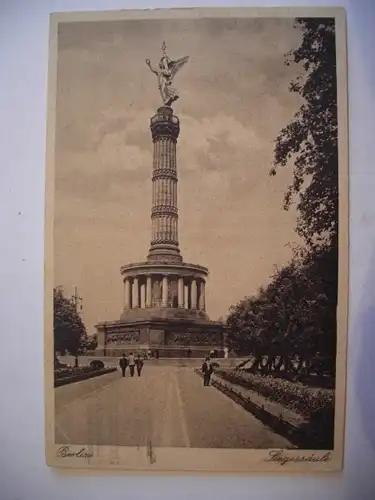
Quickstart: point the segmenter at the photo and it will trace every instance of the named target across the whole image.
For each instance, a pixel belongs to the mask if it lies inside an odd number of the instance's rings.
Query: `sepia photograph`
[[[45,251],[45,368],[47,465],[58,468],[176,473],[320,472],[342,470],[345,411],[348,278],[348,168],[346,35],[345,14],[343,9],[199,8],[51,14],[50,28]]]

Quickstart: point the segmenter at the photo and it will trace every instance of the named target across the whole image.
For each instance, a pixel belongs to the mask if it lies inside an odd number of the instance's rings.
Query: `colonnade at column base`
[[[208,268],[198,265],[174,260],[180,257],[179,253],[163,256],[163,248],[154,246],[147,261],[125,265],[121,269],[124,285],[124,299],[123,310],[119,321],[98,325],[98,342],[104,353],[132,352],[144,355],[146,351],[152,351],[155,357],[177,358],[204,357],[211,351],[223,352],[224,344],[224,325],[210,321],[206,311],[206,296],[205,291]]]
[[[155,260],[131,264],[121,267],[124,285],[124,312],[140,309],[172,309],[176,311],[191,311],[198,310],[204,314],[206,307],[205,287],[209,269],[199,265],[180,262],[174,262],[170,260]],[[131,318],[134,313],[130,312]]]
[[[165,320],[171,319],[195,321],[197,320],[202,321],[209,321],[207,312],[195,309],[191,309],[162,307],[158,308],[153,307],[139,308],[124,309],[120,317],[120,321],[136,321]]]

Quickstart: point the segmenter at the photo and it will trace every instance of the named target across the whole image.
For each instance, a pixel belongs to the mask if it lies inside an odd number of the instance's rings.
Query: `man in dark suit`
[[[211,376],[213,372],[213,369],[210,358],[208,357],[207,357],[202,365],[202,370],[204,381],[204,386],[209,386],[210,384]]]
[[[130,371],[130,376],[132,377],[134,376],[135,364],[135,358],[133,352],[131,352],[128,359],[128,363]]]
[[[142,370],[143,366],[143,360],[142,360],[140,355],[138,355],[135,361],[136,366],[137,370],[138,377],[142,376],[141,375]]]
[[[125,355],[124,353],[120,359],[119,364],[122,371],[122,377],[125,377],[125,374],[126,368],[128,364],[127,357],[126,359]]]

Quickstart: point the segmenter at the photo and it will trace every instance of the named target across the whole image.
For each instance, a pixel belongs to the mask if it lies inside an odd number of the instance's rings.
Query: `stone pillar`
[[[168,280],[167,276],[163,276],[162,285],[162,307],[164,308],[168,307]]]
[[[143,302],[143,306],[141,307],[146,307],[147,295],[147,285],[146,280],[143,280],[144,282],[142,286],[142,294],[141,305]]]
[[[199,308],[200,310],[205,311],[205,282],[202,280],[200,283],[200,291],[199,304]]]
[[[185,305],[184,298],[184,280],[181,276],[178,280],[178,307],[180,308],[184,308],[184,303]]]
[[[196,309],[197,307],[197,284],[195,279],[193,279],[191,283],[191,309]]]
[[[131,300],[130,288],[131,284],[129,278],[125,278],[124,283],[125,294],[124,301],[124,308],[127,309],[131,309]]]
[[[192,309],[192,282],[189,282],[188,285],[188,308],[189,310]]]
[[[151,276],[147,276],[146,283],[146,307],[151,307],[152,305],[152,280]]]
[[[133,279],[131,278],[129,278],[129,301],[130,309],[134,308],[133,307]]]
[[[139,282],[138,278],[134,278],[134,300],[133,307],[135,308],[139,308],[140,306],[140,301],[139,303],[140,295],[140,291]]]
[[[152,228],[151,244],[148,257],[151,261],[168,259],[178,263],[182,261],[179,248],[178,235],[177,176],[177,168],[176,145],[180,130],[179,119],[173,113],[172,108],[163,105],[151,119],[150,127],[154,146],[152,183],[153,181],[153,199],[151,212]]]
[[[105,354],[106,343],[105,334],[105,327],[101,325],[97,329],[97,340],[98,344],[96,350],[95,350],[97,354],[101,356]]]

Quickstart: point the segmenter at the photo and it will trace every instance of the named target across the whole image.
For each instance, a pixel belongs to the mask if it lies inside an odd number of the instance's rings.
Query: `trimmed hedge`
[[[310,417],[316,412],[321,413],[324,408],[328,413],[332,413],[334,409],[334,390],[330,389],[321,389],[308,387],[299,382],[293,382],[272,376],[249,373],[243,370],[218,369],[215,373],[219,376],[228,381],[254,391],[267,398],[272,401],[279,403],[288,408],[304,416]]]

